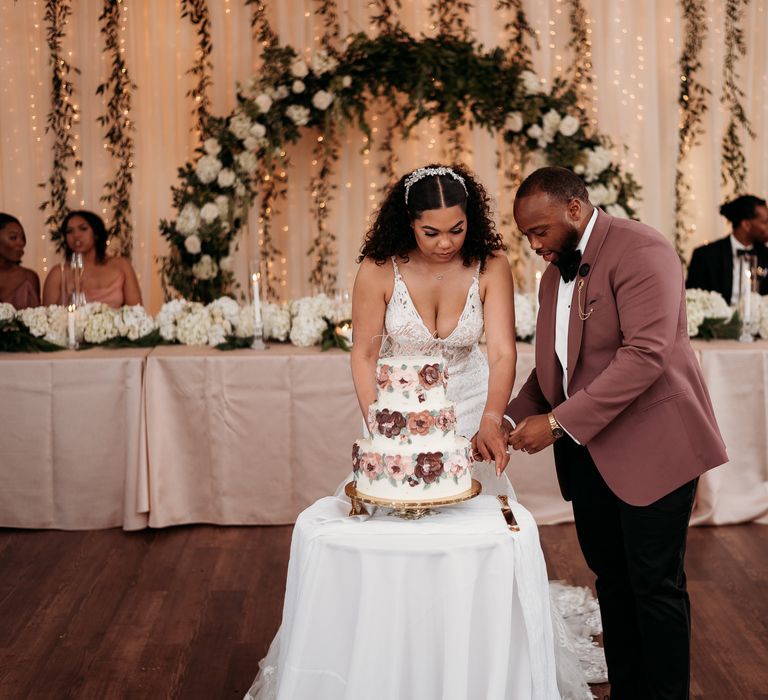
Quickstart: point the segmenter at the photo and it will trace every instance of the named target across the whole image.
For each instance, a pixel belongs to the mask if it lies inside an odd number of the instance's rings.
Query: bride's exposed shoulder
[[[355,292],[366,294],[372,292],[383,293],[387,300],[391,297],[394,283],[394,273],[392,261],[389,258],[382,262],[378,262],[367,256],[361,261],[358,271],[355,283]]]
[[[512,283],[512,275],[509,262],[505,254],[500,251],[494,251],[487,258],[483,269],[480,275],[480,289],[481,297],[485,298],[485,293],[489,286],[508,288]]]

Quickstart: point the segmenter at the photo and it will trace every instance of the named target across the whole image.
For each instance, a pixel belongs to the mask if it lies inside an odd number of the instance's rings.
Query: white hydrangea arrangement
[[[533,293],[518,293],[514,295],[515,315],[515,323],[516,337],[520,340],[529,341],[534,337],[536,326],[536,301]]]
[[[308,347],[319,344],[322,339],[322,335],[328,326],[326,319],[335,321],[336,315],[336,308],[332,300],[326,294],[321,294],[301,298],[291,303],[291,310],[292,324],[289,337],[292,343],[299,347]]]
[[[119,336],[116,320],[118,311],[102,303],[95,303],[82,308],[82,312],[80,315],[78,326],[83,328],[83,338],[87,343],[96,344],[100,344]]]
[[[16,310],[14,306],[8,303],[0,303],[0,322],[5,322],[10,321],[14,319],[16,315]]]
[[[702,325],[706,319],[715,319],[725,322],[733,316],[734,311],[728,305],[720,293],[698,289],[687,289],[686,294],[686,307],[689,337],[697,337],[700,333]]]
[[[263,337],[266,339],[271,339],[279,341],[284,341],[288,340],[291,329],[291,308],[289,304],[278,304],[266,302],[262,302]],[[254,329],[251,325],[251,335]],[[252,305],[249,309],[252,314]]]

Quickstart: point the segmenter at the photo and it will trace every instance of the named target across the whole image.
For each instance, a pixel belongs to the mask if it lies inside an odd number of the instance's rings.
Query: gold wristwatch
[[[563,437],[564,433],[563,429],[560,425],[552,412],[547,415],[549,422],[552,436],[556,439]]]

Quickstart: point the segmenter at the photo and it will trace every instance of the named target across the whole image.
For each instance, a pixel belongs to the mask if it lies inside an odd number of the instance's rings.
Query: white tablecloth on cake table
[[[482,496],[462,504],[441,509],[439,514],[416,521],[399,520],[381,508],[371,516],[348,517],[349,500],[326,496],[300,514],[293,535],[282,626],[263,667],[262,676],[275,684],[280,700],[317,700],[417,698],[421,700],[464,700],[468,698],[558,698],[547,577],[536,526],[530,514],[516,502],[512,504],[521,532],[510,532],[494,497]]]

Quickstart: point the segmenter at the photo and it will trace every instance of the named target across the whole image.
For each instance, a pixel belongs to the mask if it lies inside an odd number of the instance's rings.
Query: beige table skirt
[[[268,351],[223,351],[167,345],[150,350],[92,350],[74,353],[0,355],[0,526],[75,529],[118,527],[133,529],[199,522],[222,524],[291,524],[300,511],[319,498],[331,494],[350,470],[352,442],[362,434],[362,423],[354,394],[348,354],[274,344]],[[692,521],[696,524],[720,524],[749,521],[768,522],[768,341],[750,344],[694,342],[731,460],[702,476]],[[541,525],[572,521],[571,506],[560,497],[550,449],[533,456],[514,453],[508,471],[520,500]],[[533,368],[533,347],[520,344],[515,392]]]
[[[96,529],[120,526],[126,529],[146,528],[148,506],[147,487],[146,437],[143,415],[143,368],[149,349],[92,350],[77,352],[69,351],[41,354],[0,354],[0,527]]]

